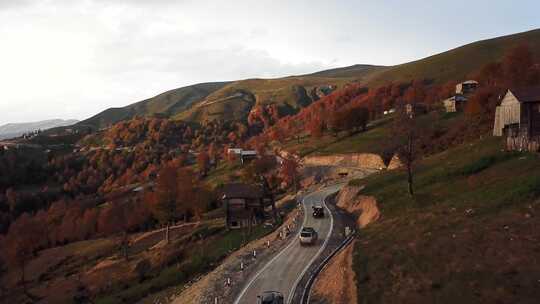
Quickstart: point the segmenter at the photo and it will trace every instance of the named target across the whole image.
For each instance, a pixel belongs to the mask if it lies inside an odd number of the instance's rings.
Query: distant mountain
[[[26,133],[38,130],[45,130],[57,127],[67,126],[75,124],[79,121],[77,120],[50,119],[52,120],[47,120],[35,122],[21,123],[10,123],[0,126],[0,139],[4,139],[16,137],[20,136]]]
[[[319,98],[323,94],[329,92],[328,88],[340,87],[352,82],[362,83],[369,87],[375,87],[392,82],[406,82],[415,79],[429,79],[439,83],[451,80],[463,80],[486,64],[502,58],[507,50],[520,44],[527,43],[535,55],[540,57],[540,29],[477,42],[419,60],[394,66],[356,65],[317,72],[310,74],[271,79],[250,79],[227,82],[203,83],[172,90],[122,108],[110,108],[78,124],[101,128],[109,126],[119,121],[132,118],[137,115],[146,116],[157,114],[171,118],[197,122],[216,119],[230,120],[245,119],[254,106],[259,105],[276,104],[281,113],[294,112]]]
[[[104,128],[122,120],[126,120],[138,115],[143,116],[148,116],[157,114],[172,118],[198,122],[206,120],[221,119],[227,120],[245,118],[253,106],[258,105],[277,104],[282,112],[293,111],[308,104],[317,99],[330,87],[335,88],[354,81],[358,81],[368,74],[383,67],[367,65],[357,65],[349,67],[317,72],[312,74],[270,79],[250,79],[226,82],[204,83],[188,86],[168,91],[151,98],[120,108],[110,108],[90,118],[79,123],[80,126],[90,126],[96,128]]]
[[[210,94],[228,84],[228,82],[216,82],[212,83],[202,83],[184,87],[168,91],[151,98],[120,108],[109,108],[86,120],[79,122],[79,125],[85,125],[97,128],[104,128],[122,120],[130,119],[138,115],[143,116],[147,116],[155,114],[160,114],[169,117],[174,115],[187,109],[193,104],[205,98]]]

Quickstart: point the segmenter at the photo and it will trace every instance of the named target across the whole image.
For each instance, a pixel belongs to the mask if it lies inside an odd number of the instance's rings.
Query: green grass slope
[[[530,31],[481,41],[473,43],[445,52],[419,60],[391,67],[387,69],[376,71],[368,75],[366,83],[371,86],[375,86],[391,82],[397,82],[408,81],[414,79],[431,79],[437,82],[443,82],[451,80],[464,80],[471,73],[477,70],[486,64],[501,59],[507,50],[524,43],[528,44],[532,51],[536,56],[540,56],[540,29]]]
[[[535,303],[540,296],[538,277],[540,266],[538,259],[540,232],[540,157],[536,154],[503,152],[501,138],[488,137],[453,148],[420,161],[415,170],[415,197],[407,194],[406,173],[402,170],[382,172],[351,184],[366,186],[361,194],[376,196],[381,212],[381,219],[362,230],[355,247],[354,262],[360,303]]]
[[[360,64],[356,64],[351,66],[331,69],[321,71],[306,75],[307,76],[323,77],[336,78],[345,78],[349,77],[353,78],[360,79],[373,73],[385,70],[390,67],[381,66]]]
[[[253,106],[258,105],[265,105],[276,104],[283,113],[291,113],[302,107],[309,105],[315,98],[311,92],[315,89],[330,86],[340,87],[350,82],[358,80],[354,77],[329,77],[307,76],[292,76],[290,77],[271,79],[251,79],[236,81],[229,84],[214,92],[184,113],[180,113],[175,117],[191,121],[199,121],[217,119],[229,120],[234,119],[245,118]]]
[[[110,108],[90,118],[78,123],[78,125],[86,125],[98,128],[102,128],[123,120],[130,119],[137,115],[146,116],[157,114],[162,114],[168,117],[184,111],[196,103],[227,84],[227,82],[217,82],[213,83],[203,83],[184,87],[168,91],[151,98],[120,108]]]

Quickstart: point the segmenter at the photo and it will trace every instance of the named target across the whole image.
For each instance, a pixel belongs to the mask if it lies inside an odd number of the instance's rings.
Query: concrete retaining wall
[[[326,156],[308,156],[303,158],[303,164],[307,166],[330,166],[351,167],[355,167],[369,169],[378,169],[376,170],[387,168],[383,160],[380,156],[376,154],[364,153],[355,153],[351,154],[338,154]]]

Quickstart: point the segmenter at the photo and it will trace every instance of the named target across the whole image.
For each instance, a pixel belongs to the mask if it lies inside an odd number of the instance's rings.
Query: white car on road
[[[314,228],[310,227],[303,227],[300,233],[300,244],[303,245],[312,245],[316,243],[318,237],[317,233]]]

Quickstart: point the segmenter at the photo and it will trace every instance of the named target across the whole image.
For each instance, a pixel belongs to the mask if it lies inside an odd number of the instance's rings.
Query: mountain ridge
[[[0,139],[4,139],[16,137],[23,135],[25,133],[31,132],[39,130],[45,130],[58,127],[63,127],[73,125],[80,121],[73,119],[47,119],[49,120],[36,121],[32,122],[14,123],[8,123],[0,126]]]
[[[107,109],[79,123],[97,128],[104,128],[119,121],[132,118],[137,115],[149,116],[158,114],[170,118],[196,122],[211,120],[243,120],[255,106],[276,105],[282,114],[293,113],[319,98],[320,92],[330,87],[335,89],[354,82],[373,88],[391,82],[407,82],[417,79],[426,79],[440,83],[451,80],[457,81],[463,80],[489,62],[501,59],[509,48],[525,43],[529,44],[534,55],[540,56],[540,28],[529,31],[477,41],[417,60],[393,66],[382,66],[366,64],[359,64],[320,71],[308,74],[267,79],[257,78],[220,82],[201,83],[174,89],[124,107]]]

